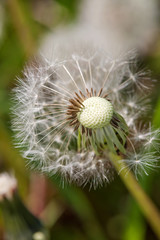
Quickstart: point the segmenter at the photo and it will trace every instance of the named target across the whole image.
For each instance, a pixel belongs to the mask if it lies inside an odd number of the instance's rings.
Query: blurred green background
[[[21,157],[19,151],[13,147],[13,134],[11,130],[10,107],[12,105],[11,92],[16,83],[16,77],[21,76],[23,68],[26,62],[32,59],[38,50],[41,39],[59,25],[65,25],[75,22],[78,14],[78,5],[82,1],[73,0],[1,0],[0,3],[0,172],[6,171],[13,172],[18,180],[19,190],[20,194],[28,208],[37,216],[41,218],[49,229],[51,235],[51,239],[58,240],[103,240],[107,239],[112,240],[151,240],[157,239],[141,213],[141,211],[134,200],[129,194],[118,176],[115,176],[115,180],[105,187],[95,190],[89,190],[88,185],[84,189],[66,185],[63,189],[58,179],[47,180],[45,177],[29,171],[25,165],[25,160]],[[139,53],[139,58],[143,65],[151,70],[153,78],[157,79],[157,85],[152,102],[154,111],[153,120],[155,127],[160,127],[160,33],[158,32],[151,47],[144,53]],[[160,170],[157,166],[157,170],[150,173],[148,177],[144,176],[139,180],[141,184],[156,205],[160,210]],[[0,239],[3,239],[5,228],[2,217],[0,217]]]

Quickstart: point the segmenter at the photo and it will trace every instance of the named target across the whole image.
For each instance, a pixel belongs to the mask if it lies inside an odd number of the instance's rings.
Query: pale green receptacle
[[[109,123],[112,118],[113,114],[113,107],[111,103],[107,100],[103,98],[99,97],[90,97],[83,102],[84,107],[82,109],[77,115],[79,121],[84,127],[93,129],[94,128],[101,128],[105,126]]]

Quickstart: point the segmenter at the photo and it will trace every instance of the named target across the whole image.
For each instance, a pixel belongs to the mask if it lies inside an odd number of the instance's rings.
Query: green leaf
[[[160,126],[160,98],[159,98],[155,111],[153,118],[153,125],[157,128],[159,128]]]

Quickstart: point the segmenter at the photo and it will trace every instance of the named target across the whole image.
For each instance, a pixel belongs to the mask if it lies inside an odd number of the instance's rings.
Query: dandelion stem
[[[158,210],[154,204],[141,187],[136,180],[134,176],[131,171],[128,171],[128,167],[121,161],[120,162],[118,157],[112,154],[110,154],[110,159],[115,167],[121,178],[121,179],[131,194],[135,199],[139,205],[144,215],[147,219],[156,235],[157,235],[158,239],[160,239],[160,214]],[[126,173],[127,171],[127,175]]]
[[[24,16],[24,14],[18,0],[9,0],[7,1],[8,5],[8,9],[10,13],[12,20],[14,26],[17,33],[19,39],[24,50],[26,57],[27,57],[31,56],[34,52],[35,48],[35,43],[28,25]]]

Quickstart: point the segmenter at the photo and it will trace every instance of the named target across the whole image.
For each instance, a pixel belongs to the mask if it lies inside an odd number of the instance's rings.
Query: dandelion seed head
[[[140,130],[136,129],[138,119],[141,114],[141,106],[146,103],[140,95],[147,90],[143,85],[133,81],[128,73],[130,72],[130,62],[123,58],[114,59],[98,50],[93,53],[93,49],[81,55],[77,52],[62,60],[51,61],[44,59],[41,64],[34,63],[31,67],[26,68],[24,74],[24,79],[18,81],[18,86],[13,90],[15,103],[12,111],[14,115],[13,122],[13,129],[16,133],[16,146],[21,147],[24,156],[28,161],[28,166],[50,175],[60,174],[63,179],[83,186],[89,184],[94,187],[107,183],[113,179],[114,168],[108,157],[109,152],[126,156],[128,151],[132,151],[134,156],[136,153],[134,145],[137,141]],[[156,149],[158,147],[157,142],[157,137],[152,133],[148,142],[152,139]],[[146,149],[145,143],[142,138],[140,147]],[[133,163],[132,158],[129,164]],[[137,165],[136,161],[133,162]]]
[[[85,0],[87,1],[82,1],[82,5],[79,18],[80,18],[80,22],[84,23],[84,25],[88,25],[90,28],[94,30],[95,34],[100,35],[104,40],[104,46],[108,45],[109,40],[111,43],[111,47],[114,44],[126,48],[126,47],[139,49],[141,51],[147,50],[151,43],[155,39],[158,27],[158,7],[156,1],[148,2],[142,0],[140,1],[126,0],[119,2],[120,1],[98,0]],[[97,28],[99,31],[98,33]]]
[[[0,176],[0,201],[3,201],[4,197],[5,198],[11,199],[15,190],[17,189],[17,182],[15,178],[7,173],[1,173]]]

